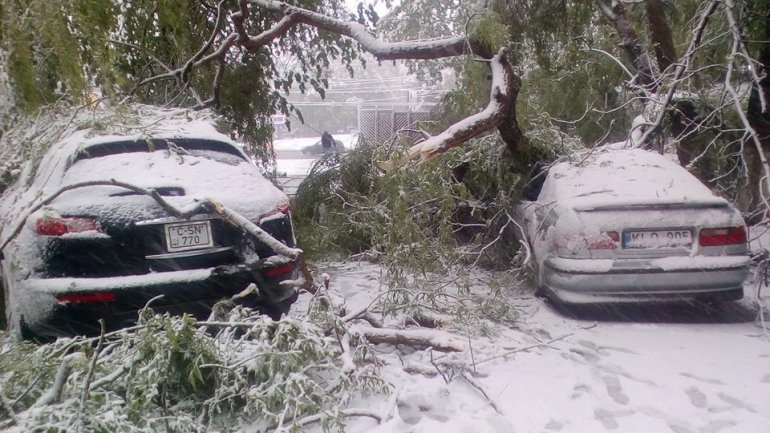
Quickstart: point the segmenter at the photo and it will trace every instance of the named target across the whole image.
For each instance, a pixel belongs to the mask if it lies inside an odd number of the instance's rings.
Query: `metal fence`
[[[379,143],[384,143],[398,131],[407,128],[413,127],[417,122],[429,120],[429,111],[415,111],[408,109],[389,107],[385,108],[381,107],[359,107],[358,112],[358,126],[360,134],[366,139]],[[407,133],[413,139],[417,139],[421,135],[416,133]]]

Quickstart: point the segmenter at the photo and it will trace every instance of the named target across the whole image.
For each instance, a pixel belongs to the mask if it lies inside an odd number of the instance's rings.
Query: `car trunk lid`
[[[716,198],[712,200],[684,201],[663,200],[657,203],[624,203],[620,201],[610,201],[603,203],[577,204],[573,207],[588,236],[611,234],[614,240],[612,244],[593,242],[598,248],[587,248],[591,258],[604,259],[649,259],[674,256],[682,256],[709,253],[708,249],[701,247],[698,241],[700,230],[704,227],[729,227],[743,225],[740,219],[724,200]]]

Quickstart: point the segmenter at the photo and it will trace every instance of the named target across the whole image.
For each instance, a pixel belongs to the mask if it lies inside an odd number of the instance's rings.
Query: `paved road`
[[[279,184],[290,197],[294,196],[300,183],[304,180],[308,171],[317,158],[317,155],[306,155],[298,150],[276,150],[277,169],[279,173],[285,173],[285,175],[277,178]]]

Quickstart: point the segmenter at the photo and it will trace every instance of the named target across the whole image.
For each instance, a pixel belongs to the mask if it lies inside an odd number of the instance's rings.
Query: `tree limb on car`
[[[0,252],[20,233],[27,220],[31,215],[50,203],[65,192],[81,188],[96,186],[114,186],[124,188],[136,193],[148,196],[154,200],[170,215],[180,219],[188,219],[193,215],[205,211],[216,213],[232,225],[238,227],[251,234],[271,248],[276,253],[298,261],[303,274],[304,281],[300,287],[305,288],[312,286],[312,277],[305,263],[302,249],[292,248],[284,244],[252,222],[228,208],[213,198],[205,198],[189,209],[181,209],[172,205],[153,189],[147,189],[113,179],[106,181],[91,181],[72,184],[61,188],[30,207],[24,216],[20,218],[8,237],[0,242]]]
[[[516,78],[506,58],[506,50],[502,49],[489,61],[492,73],[492,83],[489,103],[484,110],[452,125],[439,135],[433,136],[412,146],[402,157],[377,164],[381,169],[387,172],[405,165],[409,161],[419,156],[422,162],[428,160],[450,149],[461,146],[470,139],[484,132],[500,125],[507,119],[510,106],[514,103],[516,95],[513,89],[518,89]]]

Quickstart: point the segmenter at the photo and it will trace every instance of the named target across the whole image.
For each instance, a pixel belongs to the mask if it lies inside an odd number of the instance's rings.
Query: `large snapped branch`
[[[419,156],[422,161],[428,160],[450,149],[461,146],[467,141],[485,131],[489,130],[502,124],[508,117],[509,108],[515,101],[515,91],[518,87],[518,78],[512,71],[506,57],[506,49],[501,49],[499,53],[491,59],[492,83],[489,103],[484,110],[452,125],[439,135],[433,136],[409,148],[403,156],[397,159],[378,163],[381,169],[388,171],[401,167],[411,160]]]
[[[214,40],[221,30],[219,26],[222,2],[220,3],[215,27],[208,41],[192,58],[181,67],[143,80],[140,85],[162,80],[176,79],[182,84],[189,82],[190,73],[195,67],[214,61],[223,62],[231,48],[237,46],[249,52],[256,52],[284,35],[296,25],[303,24],[352,38],[358,42],[363,49],[381,60],[414,59],[433,59],[456,56],[476,51],[481,51],[481,47],[463,36],[452,37],[428,41],[386,42],[376,38],[367,31],[366,27],[355,21],[346,21],[275,0],[238,0],[238,11],[229,15],[234,31],[223,38],[215,48]],[[268,11],[275,12],[284,15],[272,27],[252,36],[248,33],[246,23],[251,17],[249,5],[254,5]],[[207,101],[206,106],[216,102],[214,99]],[[214,49],[211,53],[204,55],[209,49]]]
[[[362,45],[363,49],[381,60],[414,59],[433,59],[456,56],[468,53],[469,42],[466,38],[461,36],[429,41],[401,42],[384,42],[371,35],[364,26],[354,21],[344,21],[282,2],[273,0],[247,0],[251,3],[270,11],[282,13],[285,18],[297,23],[301,23],[313,26],[317,28],[352,38]]]

